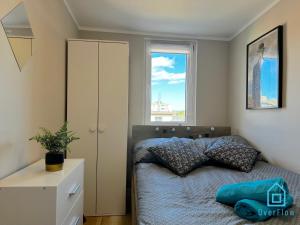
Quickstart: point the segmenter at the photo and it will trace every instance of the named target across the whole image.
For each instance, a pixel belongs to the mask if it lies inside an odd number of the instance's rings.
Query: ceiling
[[[123,33],[146,34],[185,37],[205,39],[229,40],[280,1],[281,0],[83,0],[64,0],[69,11],[80,30],[94,30]]]

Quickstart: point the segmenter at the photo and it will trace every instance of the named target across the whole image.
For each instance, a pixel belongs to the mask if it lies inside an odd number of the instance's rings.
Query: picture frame
[[[247,64],[246,105],[246,109],[251,109],[255,110],[260,109],[277,109],[282,108],[282,90],[283,68],[283,27],[281,24],[253,41],[247,45]]]

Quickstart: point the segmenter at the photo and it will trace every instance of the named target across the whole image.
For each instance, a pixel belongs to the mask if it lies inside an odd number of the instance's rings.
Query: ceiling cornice
[[[69,2],[68,4],[67,0],[63,0],[64,3],[67,9],[67,11],[68,11],[76,26],[78,30],[80,30],[80,26],[79,23],[70,7]]]
[[[268,12],[280,2],[282,0],[276,0],[272,3],[257,15],[246,24],[237,32],[230,38],[229,37],[229,41],[231,41],[241,33],[253,24],[260,18]]]
[[[218,41],[229,41],[229,38],[225,38],[206,36],[196,36],[190,35],[174,34],[170,33],[150,32],[144,32],[132,31],[116,29],[98,28],[89,27],[83,26],[79,26],[78,30],[85,31],[103,32],[112,33],[126,34],[137,35],[150,36],[159,37],[163,37],[189,39],[207,40]]]
[[[133,31],[116,29],[98,28],[91,27],[85,26],[81,26],[78,21],[71,8],[67,0],[63,0],[64,3],[78,30],[81,31],[107,32],[112,33],[127,34],[138,35],[153,36],[168,37],[172,38],[195,39],[202,40],[223,41],[227,41],[227,42],[231,41],[235,38],[241,33],[254,23],[265,14],[269,11],[281,1],[282,0],[276,0],[263,10],[247,23],[237,32],[232,36],[230,37],[220,37],[202,36],[186,35],[178,34],[174,34],[155,32],[145,32]]]

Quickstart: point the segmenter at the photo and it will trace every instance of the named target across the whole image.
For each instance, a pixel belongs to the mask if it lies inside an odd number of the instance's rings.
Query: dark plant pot
[[[64,153],[57,153],[47,152],[45,158],[46,167],[46,171],[52,172],[59,171],[63,169],[64,157]]]

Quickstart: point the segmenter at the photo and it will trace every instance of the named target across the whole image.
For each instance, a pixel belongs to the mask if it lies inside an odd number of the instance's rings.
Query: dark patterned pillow
[[[250,145],[252,147],[250,143],[244,138],[238,135],[234,135],[230,136],[224,136],[219,138],[222,139],[226,141],[231,141],[239,143],[242,143],[246,145]],[[261,152],[257,150],[258,151],[258,155],[256,161],[262,161],[268,163],[268,161],[265,157]]]
[[[244,138],[238,135],[233,135],[229,136],[223,136],[218,138],[221,139],[227,142],[234,142],[243,144],[248,145],[250,145],[250,143]]]
[[[150,139],[146,139],[139,142],[134,146],[133,157],[134,163],[154,163],[159,164],[160,162],[153,154],[148,151],[148,150],[150,147],[154,147],[162,143],[170,141],[171,138],[152,138]],[[179,139],[185,142],[191,142],[194,140],[185,138],[181,138]]]
[[[206,150],[205,149],[204,154],[208,156],[209,158],[229,167],[235,169],[245,172],[250,172],[252,169],[255,163],[258,153],[259,152],[252,147],[252,146],[241,143],[238,143],[234,141],[228,140],[220,139],[217,141],[211,146]]]
[[[172,138],[168,141],[151,147],[147,150],[158,158],[161,164],[168,168],[176,174],[180,176],[184,176],[207,161],[208,161],[208,158],[203,152],[204,149],[200,149],[196,147],[194,141],[188,142],[184,141],[179,138]]]
[[[168,138],[151,138],[153,139],[149,139],[143,140],[139,142],[134,146],[133,157],[134,163],[159,163],[159,162],[155,156],[147,150],[151,147],[154,146],[155,146],[161,143],[168,141]]]

